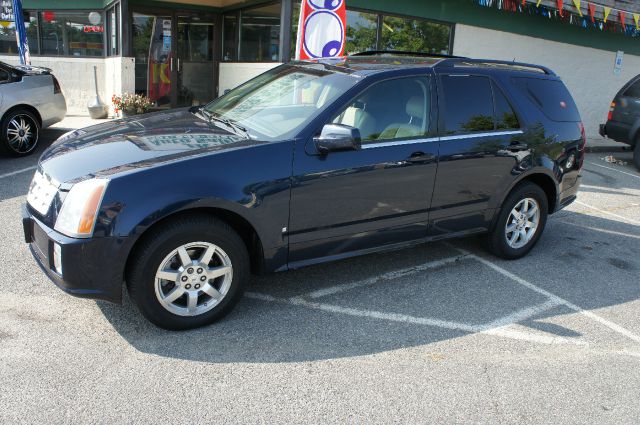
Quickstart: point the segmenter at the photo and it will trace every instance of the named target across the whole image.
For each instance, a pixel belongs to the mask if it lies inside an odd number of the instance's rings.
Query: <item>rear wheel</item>
[[[0,126],[0,152],[13,156],[24,156],[30,154],[36,147],[39,139],[40,131],[40,123],[33,113],[25,109],[17,109],[10,112],[4,117]]]
[[[533,248],[539,239],[545,227],[548,214],[548,201],[545,193],[538,185],[529,182],[517,185],[507,198],[501,209],[493,230],[488,237],[488,246],[490,251],[497,256],[507,259],[516,259],[524,256]]]
[[[225,316],[239,300],[245,288],[249,273],[249,257],[243,241],[226,223],[205,215],[200,215],[179,219],[160,228],[134,252],[127,279],[130,295],[145,317],[158,326],[169,330],[182,330],[208,325]]]

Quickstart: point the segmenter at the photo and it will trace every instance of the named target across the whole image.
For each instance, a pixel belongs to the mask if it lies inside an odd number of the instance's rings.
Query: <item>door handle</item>
[[[408,158],[407,162],[416,164],[419,163],[430,163],[434,161],[436,157],[434,154],[421,152],[415,152],[411,154],[412,155]]]
[[[516,152],[526,150],[528,149],[528,144],[515,141],[514,140],[506,149],[512,152]]]

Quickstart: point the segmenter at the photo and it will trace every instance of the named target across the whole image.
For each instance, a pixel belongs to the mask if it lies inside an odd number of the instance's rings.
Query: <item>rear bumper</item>
[[[577,199],[577,194],[579,190],[581,184],[582,176],[578,175],[575,183],[573,186],[559,194],[557,203],[556,204],[556,208],[554,212],[560,211],[572,203]]]
[[[63,120],[65,118],[67,111],[66,101],[64,95],[61,93],[54,95],[52,101],[42,105],[39,110],[42,120],[42,128],[45,128]]]
[[[627,124],[621,122],[613,121],[609,121],[605,124],[600,124],[599,132],[602,137],[606,137],[611,139],[617,142],[628,144],[632,144],[633,142],[631,139],[631,126]]]
[[[85,298],[98,299],[117,303],[121,302],[122,292],[124,262],[118,253],[125,240],[117,238],[102,238],[76,239],[67,237],[47,227],[28,212],[24,205],[22,216],[23,226],[25,239],[36,262],[51,281],[64,291],[74,296]],[[60,246],[61,273],[54,266],[54,245]]]

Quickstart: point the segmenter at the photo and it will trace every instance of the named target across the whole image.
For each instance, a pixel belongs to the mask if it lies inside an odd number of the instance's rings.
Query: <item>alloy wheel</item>
[[[233,269],[231,261],[227,254],[217,245],[207,242],[195,242],[180,246],[167,255],[160,264],[155,276],[155,291],[157,299],[164,308],[174,314],[181,316],[196,316],[206,313],[221,303],[229,291],[233,278]]]
[[[540,220],[540,208],[538,202],[532,198],[524,198],[517,203],[512,210],[507,220],[505,228],[505,235],[507,243],[512,249],[519,249],[525,246],[532,240],[536,233]]]
[[[37,143],[38,137],[38,130],[37,125],[30,116],[22,114],[18,114],[9,121],[7,126],[6,135],[9,147],[15,152],[21,154],[27,153],[34,149]]]

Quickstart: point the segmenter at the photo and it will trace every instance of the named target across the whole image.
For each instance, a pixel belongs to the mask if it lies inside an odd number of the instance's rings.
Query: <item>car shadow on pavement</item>
[[[640,267],[640,226],[576,212],[564,211],[550,219],[545,233],[538,246],[525,258],[514,261],[503,261],[489,255],[483,250],[481,238],[470,238],[444,243],[434,243],[390,253],[371,255],[274,275],[253,278],[246,296],[228,317],[211,326],[186,332],[168,332],[155,327],[144,319],[126,295],[122,307],[99,301],[98,306],[119,334],[137,350],[165,357],[215,363],[264,363],[309,361],[368,355],[409,347],[426,345],[487,330],[481,326],[490,323],[503,324],[502,320],[534,306],[550,302],[548,297],[508,278],[511,273],[585,310],[595,310],[640,299],[637,277]],[[517,325],[538,335],[571,341],[582,337],[586,329],[567,319],[577,313],[563,304],[516,319]],[[502,275],[474,258],[474,253],[509,273]],[[434,261],[457,256],[461,257],[441,266],[427,267]],[[629,253],[628,258],[619,259],[620,248]],[[472,252],[471,258],[460,253],[456,247]]]

